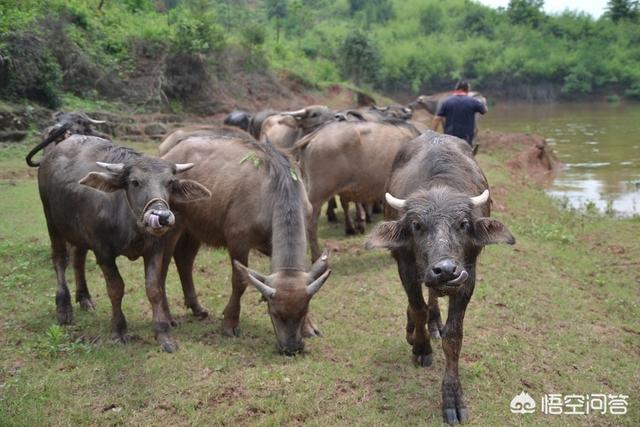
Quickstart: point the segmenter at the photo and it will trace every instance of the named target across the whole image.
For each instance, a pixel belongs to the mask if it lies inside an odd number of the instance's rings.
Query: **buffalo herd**
[[[304,338],[320,334],[309,313],[310,300],[330,277],[328,251],[322,251],[317,232],[321,207],[339,196],[345,215],[345,231],[364,230],[366,206],[383,200],[385,220],[374,227],[366,241],[366,249],[387,248],[397,263],[399,277],[408,299],[406,334],[416,366],[429,366],[432,362],[431,338],[441,339],[446,361],[442,390],[442,412],[445,423],[464,423],[469,417],[458,374],[465,310],[475,287],[477,257],[485,245],[496,243],[515,244],[515,239],[502,223],[489,217],[491,201],[487,179],[475,160],[469,144],[457,138],[433,132],[411,118],[414,108],[436,109],[437,101],[423,96],[407,106],[367,107],[337,111],[317,104],[293,111],[231,112],[222,123],[176,129],[162,141],[157,158],[114,144],[107,136],[92,129],[98,122],[81,113],[56,114],[55,124],[44,132],[44,141],[29,154],[26,162],[38,168],[38,185],[51,244],[53,265],[57,281],[56,302],[57,321],[63,325],[73,321],[73,308],[64,272],[70,259],[75,275],[75,299],[83,310],[95,308],[84,276],[87,251],[92,250],[105,279],[112,308],[111,328],[114,338],[124,343],[129,339],[122,303],[125,285],[116,265],[116,257],[144,258],[145,290],[152,307],[152,326],[158,343],[166,353],[178,350],[170,329],[175,326],[165,292],[165,281],[171,258],[175,261],[187,306],[199,319],[209,315],[198,299],[193,278],[194,261],[201,245],[227,248],[232,269],[231,295],[223,313],[223,332],[229,336],[238,336],[242,296],[248,284],[254,286],[267,302],[279,352],[290,356],[304,350]],[[248,268],[249,252],[253,249],[271,257],[270,271],[262,273]],[[441,321],[438,297],[449,297],[447,323]],[[355,223],[348,211],[351,201],[356,207]],[[31,159],[38,149],[44,152],[37,163]],[[426,285],[428,296],[426,302],[421,285]],[[308,248],[311,255],[311,267],[307,267]]]

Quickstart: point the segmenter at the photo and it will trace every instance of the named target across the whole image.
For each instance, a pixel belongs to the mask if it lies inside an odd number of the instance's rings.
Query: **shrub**
[[[43,40],[31,33],[17,34],[13,33],[5,36],[0,44],[5,46],[0,52],[3,71],[0,75],[4,75],[5,84],[0,87],[0,94],[6,97],[25,98],[38,102],[49,108],[57,108],[61,103],[59,91],[62,79],[62,75],[59,65],[54,59]]]

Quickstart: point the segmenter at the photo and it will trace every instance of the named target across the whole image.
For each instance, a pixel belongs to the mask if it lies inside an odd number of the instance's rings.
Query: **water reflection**
[[[549,194],[566,200],[569,205],[576,208],[583,208],[587,205],[593,205],[601,210],[623,215],[640,214],[640,104],[556,104],[546,105],[526,104],[520,105],[498,104],[484,117],[481,126],[490,130],[501,131],[537,133],[546,136],[548,144],[553,145],[559,158],[566,166],[552,185]]]

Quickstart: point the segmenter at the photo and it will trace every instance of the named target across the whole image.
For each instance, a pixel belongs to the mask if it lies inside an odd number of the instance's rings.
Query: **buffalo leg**
[[[438,302],[438,298],[435,292],[431,289],[429,289],[428,306],[429,314],[428,323],[428,327],[431,338],[437,339],[441,339],[441,332],[443,328],[440,310]]]
[[[383,202],[381,201],[377,201],[373,203],[372,204],[372,214],[379,214],[383,213]]]
[[[177,242],[173,255],[181,282],[184,296],[185,305],[192,310],[193,315],[198,318],[203,319],[208,316],[208,311],[200,305],[194,286],[193,275],[193,269],[194,261],[199,250],[200,242],[188,233],[184,233]]]
[[[129,342],[129,337],[127,334],[127,323],[121,306],[124,293],[124,282],[119,272],[114,258],[106,260],[99,260],[98,263],[103,273],[106,282],[107,292],[111,302],[112,310],[112,333],[113,337],[123,343]]]
[[[303,336],[306,338],[321,336],[322,336],[321,332],[320,331],[315,323],[311,318],[309,314],[307,314],[305,320],[305,322],[303,328]]]
[[[407,341],[412,345],[413,361],[416,365],[426,367],[431,365],[433,357],[429,337],[426,332],[426,326],[428,314],[428,309],[422,293],[421,284],[419,280],[415,264],[411,259],[414,256],[408,252],[401,254],[397,252],[393,254],[398,264],[399,275],[408,298],[407,319]]]
[[[366,208],[364,204],[360,203],[355,203],[356,212],[355,225],[356,230],[361,234],[364,234],[366,230]]]
[[[336,214],[337,204],[334,196],[329,199],[327,205],[327,209],[326,213],[328,222],[333,223],[337,223],[338,219]]]
[[[365,220],[367,224],[369,224],[373,222],[373,204],[369,203],[363,205],[364,207]]]
[[[350,215],[349,210],[349,200],[341,195],[340,200],[342,208],[344,213],[345,229],[345,235],[356,235],[356,230],[354,226],[353,220]]]
[[[57,286],[56,294],[55,298],[56,304],[57,319],[59,324],[70,324],[73,320],[73,311],[71,303],[70,293],[67,284],[65,274],[68,261],[67,245],[65,240],[57,236],[50,229],[50,233],[52,248],[52,260],[54,269],[56,274]]]
[[[466,309],[470,296],[465,294],[451,296],[447,320],[442,336],[442,344],[446,360],[446,365],[444,377],[442,385],[442,408],[444,421],[450,424],[462,423],[468,420],[469,416],[469,412],[464,402],[463,394],[460,382],[458,370],[458,365],[463,336],[463,321]]]
[[[95,305],[92,300],[87,286],[85,274],[85,266],[87,253],[87,249],[73,246],[71,248],[71,258],[75,276],[76,290],[76,301],[82,309],[89,311],[95,310]]]
[[[318,240],[318,221],[322,204],[313,204],[313,209],[307,225],[307,232],[309,244],[310,245],[312,262],[314,262],[320,257],[321,253],[321,249]]]
[[[158,249],[144,255],[145,277],[145,290],[152,307],[152,322],[155,335],[157,341],[163,350],[170,353],[177,350],[177,345],[170,332],[172,319],[167,307],[164,283],[168,266],[168,260],[164,259],[163,251]]]
[[[232,263],[232,292],[228,303],[223,312],[224,316],[223,321],[223,331],[226,336],[239,336],[239,319],[241,308],[240,300],[247,286],[240,273],[233,264],[233,260],[237,260],[244,265],[247,265],[248,257],[248,253],[247,251],[235,253],[230,250],[230,254]]]

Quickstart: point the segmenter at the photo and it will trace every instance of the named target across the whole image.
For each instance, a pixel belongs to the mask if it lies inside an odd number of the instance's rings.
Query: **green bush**
[[[4,84],[0,86],[0,95],[10,98],[24,98],[38,102],[50,108],[57,108],[60,104],[60,87],[62,79],[62,74],[59,66],[47,48],[43,40],[33,33],[17,34],[11,33],[3,37],[0,44],[4,46],[0,51],[1,56],[4,79]]]
[[[206,12],[197,14],[190,10],[185,8],[177,8],[172,10],[169,22],[174,31],[172,39],[172,47],[179,52],[186,53],[200,53],[202,54],[221,51],[226,46],[226,41],[223,30],[216,22],[216,17],[214,12],[210,10]]]

